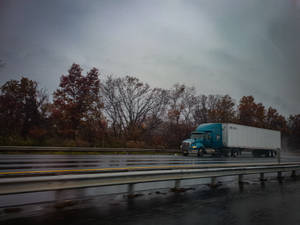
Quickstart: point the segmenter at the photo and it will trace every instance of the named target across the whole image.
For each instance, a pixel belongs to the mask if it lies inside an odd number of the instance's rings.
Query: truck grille
[[[185,151],[183,150],[188,150],[190,145],[190,144],[185,142],[185,143],[182,144],[182,150]]]

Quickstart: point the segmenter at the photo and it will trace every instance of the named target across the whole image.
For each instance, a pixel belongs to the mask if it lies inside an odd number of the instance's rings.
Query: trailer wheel
[[[236,157],[238,153],[237,152],[236,150],[231,150],[230,155],[232,157]]]
[[[273,154],[273,150],[266,150],[265,155],[265,157],[274,157]]]
[[[267,159],[269,156],[269,152],[267,151],[265,151],[264,155]]]
[[[272,150],[271,151],[271,156],[273,159],[276,155],[276,151]]]

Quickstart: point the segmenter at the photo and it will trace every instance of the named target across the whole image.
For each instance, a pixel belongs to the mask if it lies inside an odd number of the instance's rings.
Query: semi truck
[[[183,155],[196,154],[200,157],[207,153],[216,156],[230,156],[235,157],[245,151],[252,152],[253,157],[258,157],[262,156],[269,157],[274,157],[281,148],[281,136],[280,131],[273,130],[253,127],[230,123],[206,123],[198,126],[195,131],[192,132],[190,138],[182,141],[181,148]]]

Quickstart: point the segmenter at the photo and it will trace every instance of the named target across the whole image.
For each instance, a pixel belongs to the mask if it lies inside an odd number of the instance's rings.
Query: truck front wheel
[[[204,149],[198,149],[197,156],[199,157],[203,157],[204,151]]]

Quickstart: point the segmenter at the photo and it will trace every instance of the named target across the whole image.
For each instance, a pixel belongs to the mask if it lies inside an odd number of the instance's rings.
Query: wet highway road
[[[114,189],[110,187],[98,188],[89,188],[82,190],[68,190],[61,192],[43,192],[0,196],[0,224],[79,224],[130,224],[134,225],[141,224],[209,224],[264,224],[268,225],[291,224],[300,224],[300,216],[298,212],[300,205],[300,180],[296,180],[286,177],[283,183],[278,183],[274,176],[267,177],[268,181],[261,187],[256,175],[246,177],[246,182],[242,190],[237,184],[236,177],[220,179],[221,185],[216,189],[210,189],[205,182],[197,184],[191,183],[184,192],[175,193],[171,191],[173,183],[154,186],[152,190],[138,192],[136,198],[130,200],[124,192],[128,186]],[[181,166],[201,165],[205,166],[218,165],[231,165],[253,163],[272,163],[277,162],[277,158],[253,158],[249,153],[237,158],[214,158],[210,157],[198,158],[194,156],[184,157],[180,155],[36,155],[2,155],[0,157],[0,177],[21,176],[28,176],[45,174],[49,175],[79,173],[102,172],[127,168],[137,169],[142,168],[170,168]],[[281,162],[300,162],[300,155],[283,153]],[[63,196],[62,200],[63,204],[59,205],[54,201],[58,196]],[[66,199],[72,199],[69,203]]]
[[[300,225],[300,216],[299,212],[300,204],[300,179],[295,179],[287,178],[280,184],[275,178],[262,185],[256,182],[248,182],[242,190],[234,183],[225,183],[216,189],[211,189],[206,186],[198,186],[190,189],[184,192],[176,193],[172,193],[168,191],[160,191],[145,193],[133,199],[129,199],[119,195],[115,196],[97,197],[87,200],[80,200],[72,204],[66,204],[65,206],[52,204],[32,205],[2,211],[3,221],[0,214],[0,224],[13,225],[61,224],[70,225],[98,224],[113,225],[117,224],[134,225],[150,225],[154,224],[159,225],[180,225],[184,224],[227,225],[251,224],[258,225]]]
[[[45,174],[49,175],[79,173],[89,173],[96,172],[115,171],[125,169],[149,169],[164,168],[166,169],[178,167],[193,166],[226,164],[261,163],[268,163],[277,162],[277,158],[254,158],[248,153],[243,153],[245,154],[236,158],[227,157],[213,158],[208,156],[201,158],[194,156],[185,157],[180,155],[43,155],[39,154],[25,155],[0,155],[0,177],[7,176],[14,176],[37,175]],[[295,162],[300,161],[300,155],[282,154],[281,162]]]

